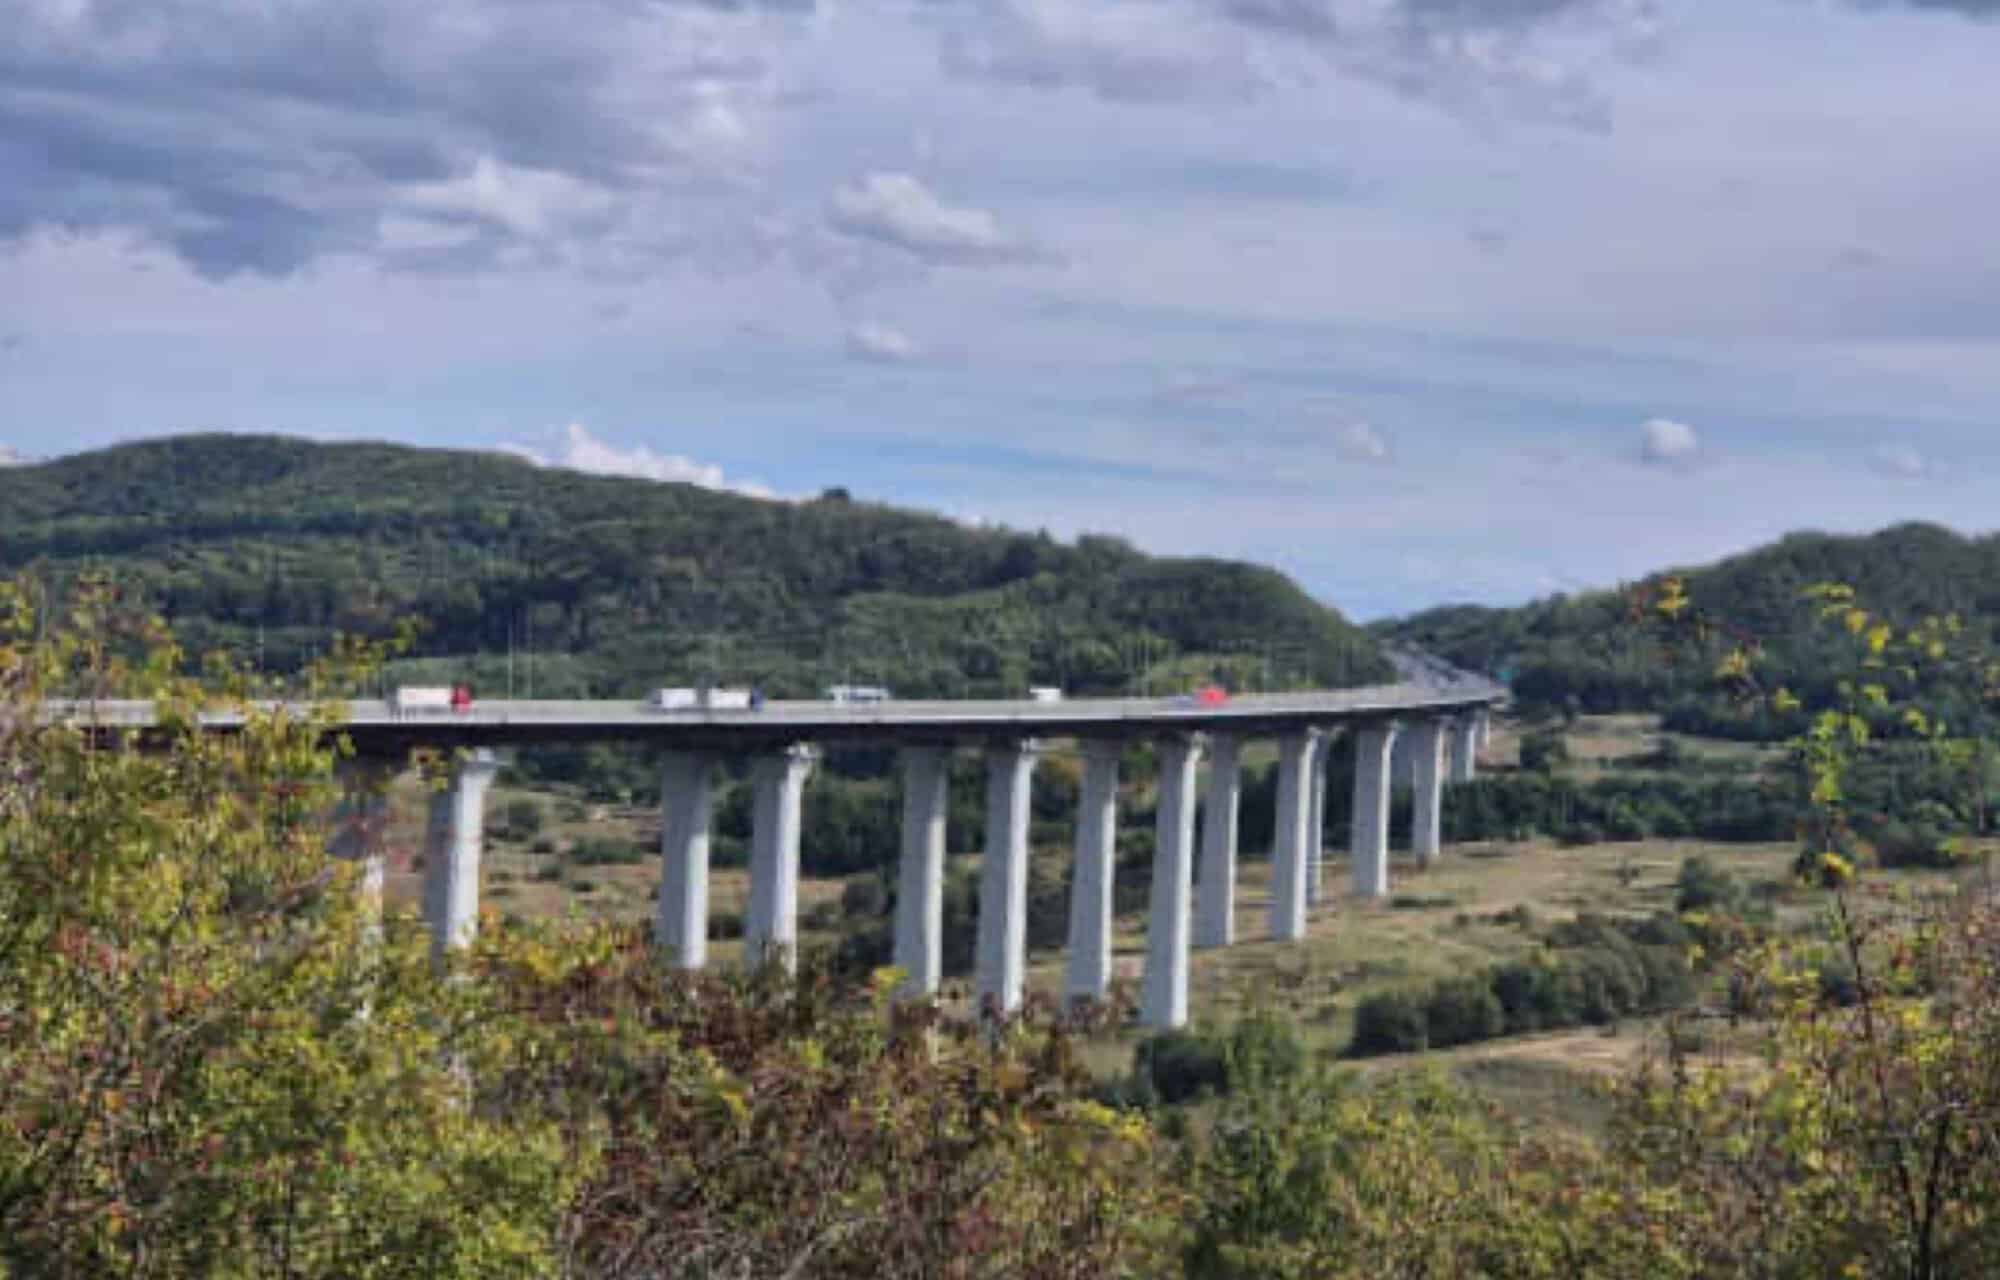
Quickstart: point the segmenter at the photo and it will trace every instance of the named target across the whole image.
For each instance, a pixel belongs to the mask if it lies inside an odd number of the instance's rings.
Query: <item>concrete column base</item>
[[[1148,953],[1140,1015],[1143,1025],[1162,1029],[1183,1027],[1188,1019],[1188,998],[1196,775],[1202,745],[1198,736],[1172,738],[1161,743],[1155,851],[1148,926]]]
[[[982,860],[978,924],[976,992],[981,1004],[1002,1015],[1013,1014],[1023,1002],[1026,964],[1026,890],[1029,858],[1028,835],[1031,778],[1039,753],[1039,743],[1027,740],[989,747],[986,758],[988,776],[986,837]]]
[[[469,946],[477,934],[485,795],[500,767],[492,752],[481,748],[458,762],[446,786],[431,795],[425,845],[425,916],[432,932],[433,958],[440,961],[451,951]]]
[[[1203,812],[1194,945],[1203,948],[1227,947],[1233,944],[1240,799],[1239,741],[1233,736],[1219,735],[1212,738],[1209,752],[1210,764]]]
[[[371,940],[380,940],[388,847],[389,809],[388,788],[397,772],[397,762],[382,758],[356,758],[341,761],[335,770],[341,793],[334,816],[327,849],[331,857],[358,865],[356,895],[364,920],[364,929]]]
[[[1277,940],[1297,940],[1306,936],[1309,825],[1311,816],[1311,767],[1319,731],[1303,730],[1281,737],[1273,857],[1270,933]]]
[[[1104,1000],[1110,982],[1117,818],[1118,773],[1122,744],[1114,741],[1084,741],[1085,764],[1077,819],[1076,858],[1071,889],[1065,993],[1069,999]]]
[[[1420,866],[1428,867],[1435,862],[1441,846],[1441,805],[1443,782],[1443,761],[1446,733],[1445,722],[1433,719],[1419,723],[1406,736],[1412,763],[1413,810],[1412,849]]]
[[[1378,725],[1365,728],[1356,733],[1356,762],[1350,852],[1354,894],[1366,898],[1383,898],[1389,893],[1388,834],[1391,792],[1390,754],[1397,731],[1395,725]]]
[[[697,971],[705,967],[708,949],[709,881],[713,759],[704,753],[669,752],[662,762],[662,872],[655,924],[655,940],[677,968]]]
[[[798,880],[803,788],[817,757],[817,750],[801,743],[779,753],[758,758],[751,767],[754,790],[750,909],[745,922],[745,958],[751,969],[775,962],[790,970],[796,965]]]
[[[902,750],[903,792],[902,841],[896,910],[894,963],[905,975],[900,991],[906,997],[923,998],[937,992],[942,978],[942,899],[945,869],[950,751],[941,747],[909,747]]]

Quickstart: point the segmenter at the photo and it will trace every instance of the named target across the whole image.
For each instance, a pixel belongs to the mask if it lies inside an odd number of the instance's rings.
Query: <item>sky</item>
[[[1006,526],[1120,533],[1152,551],[1264,560],[1362,619],[1456,601],[1510,603],[1716,558],[1799,528],[1861,530],[1912,518],[1989,531],[2000,502],[2000,0],[338,0],[0,0],[0,465],[194,429],[511,450],[551,464],[796,498],[828,488]]]

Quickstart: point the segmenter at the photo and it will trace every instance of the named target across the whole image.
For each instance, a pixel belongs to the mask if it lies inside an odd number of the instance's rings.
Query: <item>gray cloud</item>
[[[1982,18],[2000,16],[2000,0],[1900,0],[1911,8],[1955,12],[1969,17]]]
[[[770,96],[761,9],[808,12],[812,5],[595,0],[564,7],[454,0],[412,6],[397,0],[319,0],[267,8],[220,0],[100,0],[75,6],[30,0],[0,27],[0,239],[48,225],[76,230],[128,229],[169,248],[206,276],[289,272],[329,252],[381,252],[394,263],[400,251],[380,243],[379,222],[410,207],[411,194],[486,176],[489,200],[453,211],[466,229],[447,254],[410,254],[416,266],[489,262],[507,246],[559,237],[571,227],[559,217],[527,229],[504,212],[545,195],[552,180],[597,193],[600,214],[668,188],[714,182],[740,103]]]
[[[1063,5],[1041,0],[1005,0],[997,4],[966,9],[966,20],[948,31],[941,48],[945,68],[961,76],[1042,89],[1081,87],[1112,101],[1166,102],[1245,97],[1265,87],[1265,76],[1251,61],[1246,43],[1198,5],[1174,0],[1095,0],[1089,5]]]
[[[1563,56],[1619,47],[1656,25],[1651,0],[1284,0],[1108,0],[1085,7],[1045,0],[1007,0],[1002,5],[965,7],[943,43],[945,66],[958,74],[1039,88],[1082,87],[1110,100],[1179,101],[1248,95],[1315,74],[1362,80],[1466,116],[1525,115],[1592,129],[1605,127],[1609,111],[1580,66],[1567,63],[1541,38],[1547,29],[1594,37]]]

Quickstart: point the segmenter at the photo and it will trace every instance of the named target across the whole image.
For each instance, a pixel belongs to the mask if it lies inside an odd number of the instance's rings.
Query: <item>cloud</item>
[[[1246,40],[1198,6],[1154,0],[1095,0],[1087,5],[1051,0],[1011,0],[975,10],[974,20],[948,31],[941,50],[945,68],[964,77],[1042,89],[1080,87],[1111,101],[1154,102],[1244,98],[1266,87],[1265,74],[1253,64]]]
[[[1389,461],[1390,451],[1387,442],[1376,429],[1364,422],[1352,422],[1336,428],[1333,438],[1336,455],[1346,461],[1377,463]]]
[[[1688,424],[1666,418],[1654,418],[1640,425],[1640,456],[1643,461],[1657,465],[1684,465],[1696,457],[1701,447],[1697,431]]]
[[[771,490],[756,483],[728,482],[720,465],[702,463],[682,455],[657,453],[643,445],[624,450],[598,438],[578,422],[564,428],[560,448],[552,457],[530,447],[514,444],[501,445],[499,450],[522,458],[537,466],[558,468],[592,474],[635,478],[664,483],[684,483],[711,490],[730,491],[763,498],[775,498]]]
[[[1903,0],[1904,4],[1913,9],[1953,12],[1967,17],[1980,19],[2000,16],[2000,0]]]
[[[287,274],[332,254],[374,254],[391,265],[488,265],[513,248],[586,254],[599,242],[671,256],[687,246],[649,233],[698,193],[728,190],[759,139],[753,121],[783,100],[773,56],[810,5],[586,0],[565,7],[472,0],[293,0],[274,6],[231,0],[12,5],[0,41],[0,243],[45,226],[73,231],[127,231],[169,249],[206,277]]]
[[[906,334],[887,326],[875,323],[864,322],[850,329],[846,335],[845,345],[848,356],[855,359],[881,363],[908,363],[920,359],[923,353],[918,344]]]
[[[0,445],[0,468],[26,465],[28,460],[16,450],[6,445]]]
[[[1113,101],[1185,101],[1242,98],[1319,78],[1359,81],[1466,116],[1522,115],[1598,130],[1608,123],[1608,106],[1588,76],[1605,57],[1623,56],[1656,40],[1658,21],[1651,0],[1108,0],[1086,5],[1053,0],[1010,0],[998,5],[961,5],[962,22],[947,28],[942,48],[946,69],[968,77],[1046,89],[1080,87]]]
[[[1886,443],[1876,447],[1870,454],[1871,465],[1877,470],[1886,474],[1903,478],[1922,478],[1929,470],[1929,464],[1924,455],[1910,445],[1898,443]]]
[[[952,206],[943,202],[915,177],[905,173],[876,172],[836,189],[827,217],[830,226],[844,234],[892,246],[931,264],[973,266],[1034,262],[1045,257],[1021,235],[1003,226],[992,212],[977,208]]]

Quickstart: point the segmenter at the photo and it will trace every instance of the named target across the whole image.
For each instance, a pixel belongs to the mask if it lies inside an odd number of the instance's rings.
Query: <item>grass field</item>
[[[1253,1007],[1281,1012],[1298,1027],[1311,1051],[1332,1059],[1350,1039],[1356,1004],[1372,992],[1478,970],[1535,951],[1548,924],[1584,911],[1627,914],[1673,909],[1675,878],[1685,858],[1703,856],[1772,903],[1781,928],[1806,921],[1825,904],[1823,896],[1791,882],[1792,846],[1654,840],[1570,848],[1540,841],[1449,846],[1436,866],[1422,871],[1399,852],[1393,862],[1391,898],[1370,903],[1347,896],[1348,868],[1338,853],[1328,855],[1324,902],[1313,909],[1307,939],[1284,945],[1268,937],[1269,862],[1247,857],[1241,866],[1237,897],[1237,946],[1193,954],[1190,1002],[1196,1022],[1223,1023]],[[483,869],[483,906],[498,913],[539,919],[567,915],[633,921],[650,917],[659,876],[657,813],[496,787],[489,798],[489,835]],[[1630,1022],[1614,1030],[1590,1029],[1519,1037],[1430,1054],[1369,1060],[1358,1069],[1376,1072],[1438,1066],[1522,1117],[1587,1128],[1598,1118],[1590,1084],[1627,1064],[1649,1044],[1650,1027]],[[1568,733],[1574,772],[1595,771],[1655,750],[1661,736],[1651,716],[1584,717]],[[414,778],[404,778],[392,794],[390,901],[414,908],[421,899],[424,792]],[[808,946],[835,936],[814,926],[842,896],[841,880],[806,878],[800,888],[802,939]],[[1119,918],[1114,944],[1115,973],[1135,984],[1143,974],[1145,947],[1144,916]],[[1127,1070],[1141,1031],[1130,1029],[1100,1037],[1086,1049],[1092,1068],[1107,1075]],[[741,914],[749,892],[747,870],[718,867],[711,879],[711,913]],[[1066,957],[1052,950],[1030,956],[1030,988],[1052,995],[1060,993]],[[582,866],[566,854],[580,839],[620,844],[633,852],[630,863]],[[544,821],[533,840],[507,832],[501,814],[522,798],[540,805]],[[1754,767],[1771,749],[1685,740],[1691,755],[1716,754]],[[740,942],[719,937],[711,943],[712,964],[731,965],[740,958]],[[1502,727],[1487,760],[1504,768],[1518,738]]]

